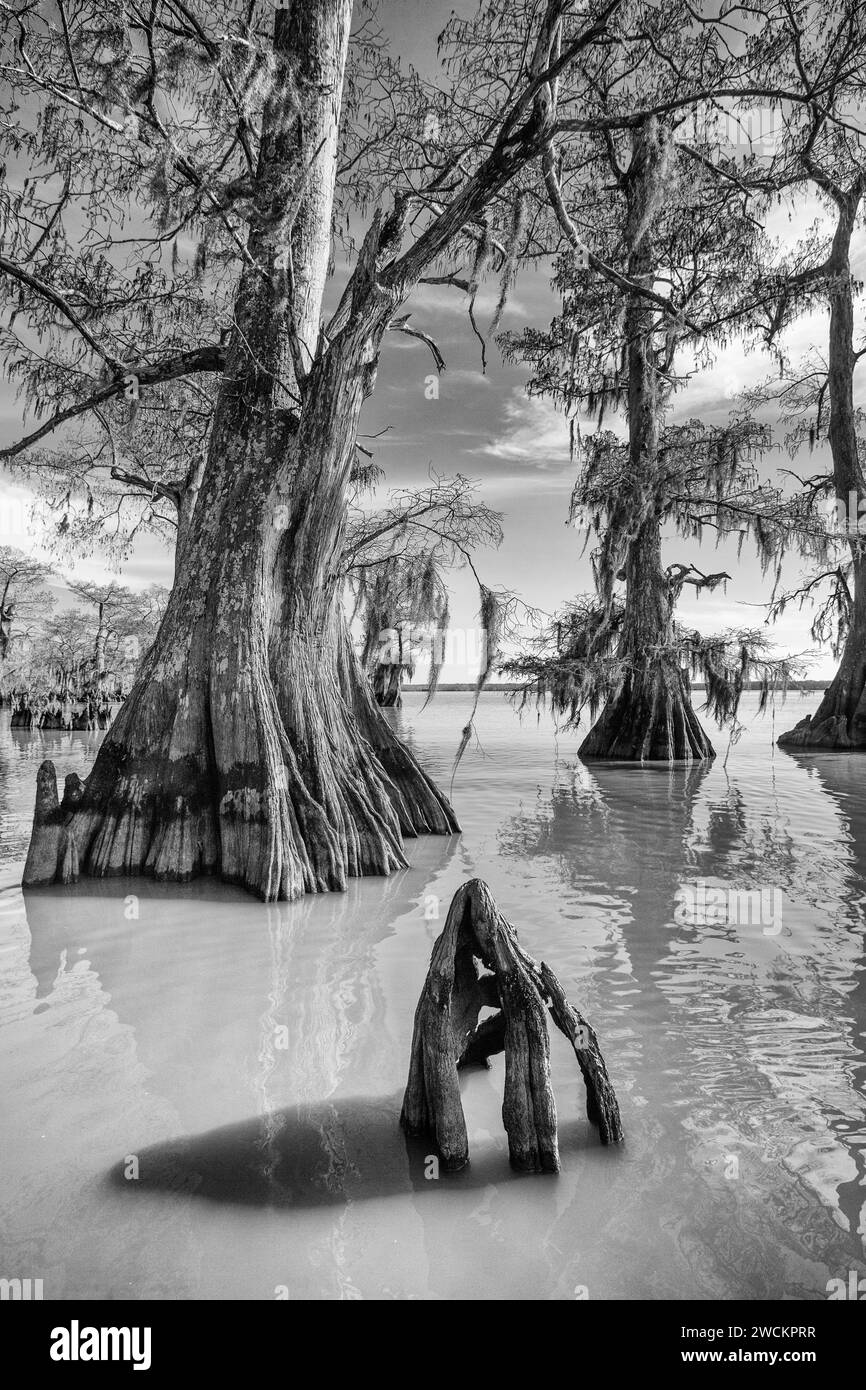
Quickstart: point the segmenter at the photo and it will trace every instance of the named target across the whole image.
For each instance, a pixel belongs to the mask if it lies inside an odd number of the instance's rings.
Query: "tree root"
[[[512,1167],[523,1172],[558,1172],[560,1167],[556,1107],[550,1080],[549,1048],[545,1004],[549,1006],[555,1024],[572,1043],[586,1086],[588,1120],[598,1129],[602,1144],[621,1142],[623,1133],[618,1104],[594,1030],[567,1001],[559,981],[546,964],[539,964],[520,947],[515,930],[499,912],[485,883],[475,878],[462,885],[453,898],[443,932],[435,943],[425,984],[416,1009],[409,1074],[400,1122],[409,1135],[429,1134],[436,1143],[443,1167],[454,1172],[469,1163],[469,1147],[459,1088],[458,1070],[504,1050],[506,1059],[505,1090],[502,1113]],[[499,1012],[478,1022],[479,1010],[492,1004]]]

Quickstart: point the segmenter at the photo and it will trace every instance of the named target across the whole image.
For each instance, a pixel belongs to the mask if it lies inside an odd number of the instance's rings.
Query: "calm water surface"
[[[101,734],[10,732],[4,711],[0,740],[0,1084],[3,1111],[0,1276],[43,1278],[45,1298],[577,1298],[825,1298],[828,1279],[866,1272],[864,905],[866,901],[866,760],[845,754],[793,756],[773,748],[773,718],[754,718],[753,696],[744,737],[707,770],[583,766],[576,759],[577,738],[532,715],[520,722],[502,695],[487,693],[453,792],[463,836],[409,843],[410,868],[390,879],[353,882],[348,892],[268,907],[212,882],[181,888],[137,880],[20,892],[38,762],[50,755],[62,775],[91,765]],[[624,1113],[626,1145],[603,1150],[584,1119],[582,1086],[567,1043],[552,1042],[563,1169],[557,1178],[512,1175],[500,1118],[503,1060],[463,1081],[473,1163],[466,1174],[425,1179],[425,1145],[408,1147],[397,1126],[415,1005],[450,896],[467,876],[482,876],[531,953],[547,960],[598,1030]],[[398,719],[426,766],[446,784],[470,696],[444,693],[422,715],[415,693]],[[765,890],[762,921],[741,910],[683,911],[700,889]],[[776,716],[777,734],[819,703],[817,694],[793,696]]]

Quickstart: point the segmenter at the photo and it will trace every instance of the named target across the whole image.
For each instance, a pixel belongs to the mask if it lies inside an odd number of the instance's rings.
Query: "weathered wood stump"
[[[568,1001],[558,980],[546,964],[539,965],[520,947],[515,930],[499,912],[485,883],[475,878],[462,885],[453,898],[443,932],[434,945],[428,974],[416,1009],[409,1075],[400,1122],[411,1135],[429,1134],[435,1141],[443,1167],[454,1172],[469,1163],[469,1148],[457,1073],[464,1066],[486,1062],[493,1054],[505,1051],[505,1086],[502,1112],[512,1166],[524,1172],[559,1172],[556,1102],[551,1087],[546,1004],[556,1024],[572,1044],[587,1088],[587,1118],[598,1130],[602,1144],[621,1142],[623,1134],[619,1108],[593,1028]],[[479,1011],[489,1005],[498,1011],[479,1022]]]
[[[40,883],[73,883],[79,879],[79,866],[76,842],[69,828],[75,810],[84,794],[84,784],[76,772],[66,777],[63,800],[58,800],[56,771],[52,760],[46,760],[40,765],[37,775],[37,787],[33,829],[22,881],[25,887]]]

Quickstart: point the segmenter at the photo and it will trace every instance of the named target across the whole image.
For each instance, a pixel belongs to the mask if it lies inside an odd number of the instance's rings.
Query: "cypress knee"
[[[476,878],[462,885],[453,898],[443,931],[434,946],[428,973],[416,1010],[408,1080],[400,1122],[409,1135],[429,1134],[435,1142],[445,1170],[461,1170],[469,1161],[469,1147],[459,1088],[458,1070],[504,1051],[506,1061],[503,1118],[512,1166],[523,1172],[558,1172],[560,1167],[556,1106],[551,1083],[547,1015],[548,1005],[555,1024],[571,1041],[586,1085],[588,1119],[598,1130],[602,1144],[621,1142],[623,1132],[618,1104],[594,1030],[568,1001],[557,978],[545,963],[539,964],[521,948],[515,930],[499,912],[486,884]],[[479,1011],[487,1005],[498,1011],[479,1022]]]

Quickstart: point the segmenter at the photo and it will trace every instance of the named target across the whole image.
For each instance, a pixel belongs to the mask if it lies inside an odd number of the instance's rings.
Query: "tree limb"
[[[225,355],[222,344],[213,344],[197,349],[193,349],[176,357],[159,363],[131,365],[120,369],[117,377],[99,388],[84,400],[56,411],[43,425],[15,443],[0,450],[0,459],[11,458],[23,452],[67,421],[94,409],[124,390],[130,378],[135,378],[139,387],[153,386],[191,374],[223,370]]]

